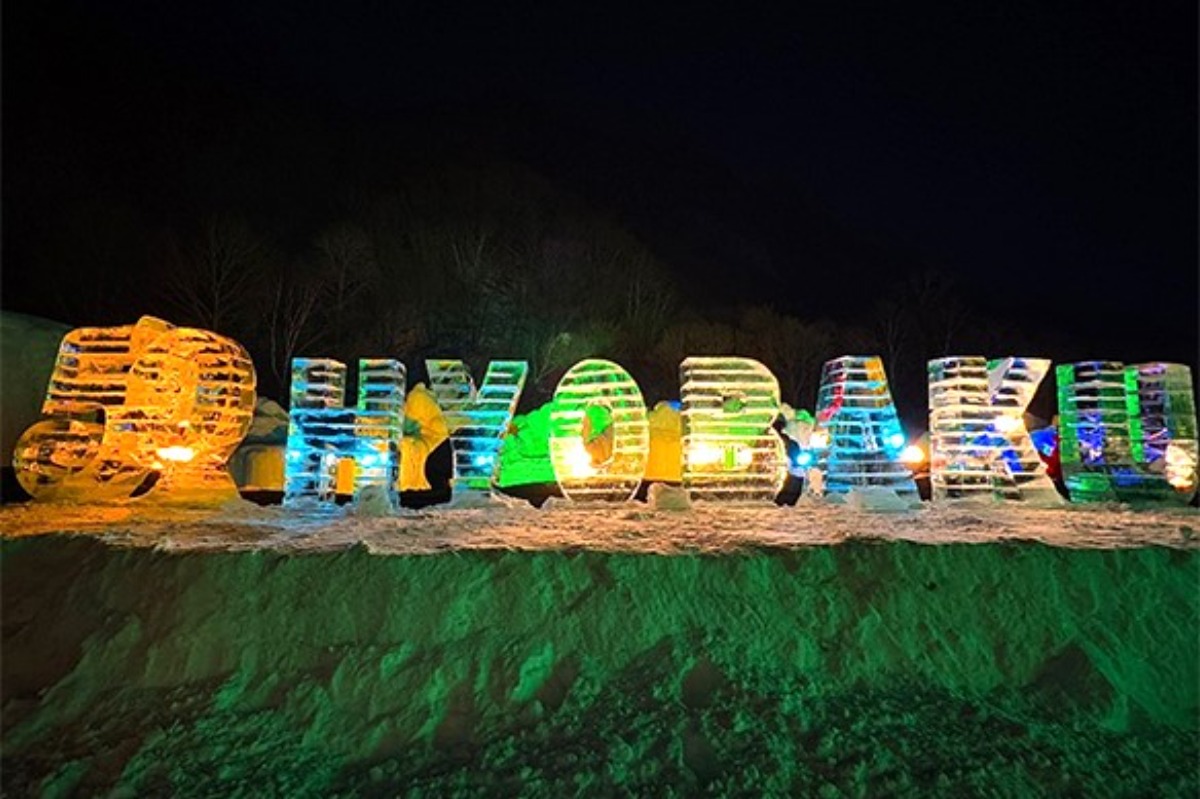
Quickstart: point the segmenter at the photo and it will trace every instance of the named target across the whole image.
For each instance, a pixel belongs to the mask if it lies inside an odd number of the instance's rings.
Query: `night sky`
[[[698,303],[768,302],[794,315],[848,318],[871,305],[903,274],[931,268],[954,279],[973,307],[1054,342],[1055,357],[1197,360],[1197,23],[1195,2],[948,4],[921,12],[904,3],[870,9],[840,3],[764,17],[737,10],[621,10],[601,4],[521,11],[505,6],[467,12],[411,4],[177,3],[12,0],[4,4],[4,308],[54,317],[55,305],[45,288],[45,252],[82,202],[134,208],[149,229],[224,195],[299,235],[350,180],[387,174],[392,160],[437,158],[449,152],[517,160],[619,219],[681,276]],[[204,185],[206,136],[270,165],[273,186]],[[81,323],[152,311],[126,297]],[[87,257],[78,257],[63,273],[86,283]]]

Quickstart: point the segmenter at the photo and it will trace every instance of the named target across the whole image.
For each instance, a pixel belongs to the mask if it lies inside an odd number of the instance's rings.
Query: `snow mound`
[[[690,510],[692,506],[688,492],[681,487],[673,486],[661,483],[653,483],[648,490],[648,502],[655,510],[666,511],[681,511]]]
[[[881,512],[902,512],[914,509],[913,503],[901,497],[893,490],[880,486],[854,487],[846,497],[845,503],[848,508],[858,511]]]
[[[412,537],[429,515],[408,519],[333,519],[326,526],[344,529],[340,548],[329,551],[172,552],[112,546],[81,536],[0,540],[0,599],[3,603],[3,774],[5,795],[200,796],[877,796],[1078,795],[1196,796],[1195,742],[1200,723],[1199,552],[1158,548],[1085,551],[1039,546],[851,542],[843,546],[748,551],[737,557],[634,556],[624,552],[453,550],[446,554],[380,558],[347,534]],[[444,515],[466,524],[492,511],[461,510]],[[582,517],[551,513],[565,526]],[[668,517],[678,525],[704,512]]]
[[[40,418],[42,405],[62,337],[73,328],[67,325],[19,313],[0,311],[0,466],[9,467],[12,461],[13,448],[21,434]]]

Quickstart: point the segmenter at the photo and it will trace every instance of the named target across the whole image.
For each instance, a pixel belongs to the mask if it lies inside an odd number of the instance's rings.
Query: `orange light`
[[[160,459],[176,463],[186,463],[192,461],[195,456],[195,451],[193,448],[184,446],[169,446],[156,449],[156,454]]]

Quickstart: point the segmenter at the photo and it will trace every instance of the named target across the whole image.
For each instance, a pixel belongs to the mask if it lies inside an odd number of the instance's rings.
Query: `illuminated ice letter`
[[[396,506],[400,443],[403,431],[406,370],[399,361],[382,359],[363,359],[359,361],[358,400],[356,407],[345,408],[346,366],[337,360],[297,358],[293,360],[289,418],[289,429],[285,470],[285,506],[332,506],[336,493],[338,463],[345,458],[352,458],[355,465],[354,491],[357,498],[368,489],[384,494],[391,505]]]
[[[141,489],[147,501],[211,504],[237,497],[237,490],[224,466],[250,427],[255,400],[255,373],[248,354],[238,343],[208,331],[175,327],[154,317],[144,317],[134,325],[110,328],[80,328],[64,336],[42,411],[48,418],[28,428],[15,448],[14,464],[20,484],[35,498],[77,501],[114,501],[128,499]]]
[[[920,498],[909,469],[899,460],[906,441],[890,392],[881,359],[875,356],[842,356],[824,364],[818,398],[816,421],[809,443],[817,456],[817,468],[823,477],[819,483],[827,493],[842,494],[861,487],[881,487],[893,490],[901,497],[915,501]],[[810,491],[815,490],[814,481],[809,480]]]
[[[1117,362],[1094,361],[1059,366],[1057,370],[1060,423],[1060,456],[1065,482],[1073,502],[1140,501],[1188,504],[1196,493],[1197,433],[1195,406],[1189,367],[1176,364],[1151,363],[1127,367]]]
[[[1046,359],[1008,358],[987,362],[983,357],[967,356],[935,359],[928,363],[932,494],[934,500],[961,499],[1016,499],[1051,505],[1062,502],[1025,428],[1024,413],[1051,364]]]
[[[514,415],[529,369],[527,361],[493,361],[489,363],[482,385],[476,388],[467,366],[461,360],[425,360],[431,389],[447,420],[454,454],[455,486],[471,489],[488,489],[495,469],[501,437]]]
[[[682,482],[694,499],[772,500],[778,493],[786,476],[786,456],[782,440],[771,426],[780,412],[780,391],[776,378],[764,365],[751,359],[736,357],[688,357],[680,366],[683,435],[682,440]]]
[[[557,480],[565,496],[573,500],[627,501],[635,493],[644,475],[648,459],[649,433],[647,412],[640,389],[631,376],[619,365],[608,360],[590,359],[577,363],[563,377],[556,388],[550,419],[549,445],[551,462]]]
[[[1131,442],[1135,460],[1158,478],[1165,478],[1166,487],[1157,478],[1154,485],[1154,497],[1185,505],[1189,505],[1197,490],[1197,466],[1200,459],[1200,444],[1197,433],[1197,416],[1190,368],[1181,364],[1147,363],[1127,367],[1126,376],[1130,394]]]

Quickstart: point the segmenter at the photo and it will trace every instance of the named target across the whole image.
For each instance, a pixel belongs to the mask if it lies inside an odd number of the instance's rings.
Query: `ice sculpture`
[[[467,367],[461,360],[425,360],[431,389],[447,419],[454,455],[456,488],[488,489],[495,469],[501,437],[514,415],[529,369],[527,361],[490,361],[482,383],[477,390]]]
[[[743,357],[689,357],[682,362],[680,369],[683,430],[682,447],[682,481],[692,498],[701,499],[771,500],[778,494],[786,475],[786,456],[783,443],[772,427],[781,410],[780,390],[775,377],[762,363]]]
[[[1049,368],[1050,360],[1012,357],[989,362],[982,357],[968,356],[935,359],[928,362],[932,493],[933,499],[1018,499],[1052,506],[1062,502],[1026,429],[1023,415]]]
[[[649,437],[647,410],[639,387],[625,369],[609,360],[589,359],[575,364],[561,379],[555,392],[550,421],[549,441],[550,457],[556,478],[565,496],[573,500],[627,501],[635,493],[644,475],[648,459]]]
[[[400,361],[385,359],[360,359],[358,367],[358,401],[355,407],[344,407],[347,367],[337,360],[296,358],[292,365],[288,438],[285,468],[285,505],[307,507],[332,506],[336,495],[338,464],[344,459],[352,459],[355,467],[354,492],[356,499],[364,495],[383,496],[392,507],[396,505],[400,446],[403,433],[406,369]]]
[[[855,488],[886,488],[911,501],[920,500],[910,470],[899,460],[906,441],[891,395],[881,358],[874,356],[844,356],[827,362],[823,368],[814,430],[810,437],[810,446],[815,455],[819,479],[808,481],[807,489],[811,494],[822,490],[826,493],[844,494]]]
[[[1141,501],[1189,504],[1197,489],[1197,423],[1190,368],[1176,364],[1154,363],[1126,366],[1118,362],[1094,361],[1057,366],[1060,431],[1060,455],[1064,479],[1073,502]]]
[[[202,329],[177,328],[155,317],[142,317],[136,324],[109,328],[81,328],[72,331],[63,339],[43,407],[46,418],[27,429],[14,451],[14,466],[20,483],[34,498],[86,502],[124,500],[143,493],[148,501],[214,503],[238,496],[236,486],[224,467],[250,427],[255,401],[255,371],[247,353],[237,342]]]

